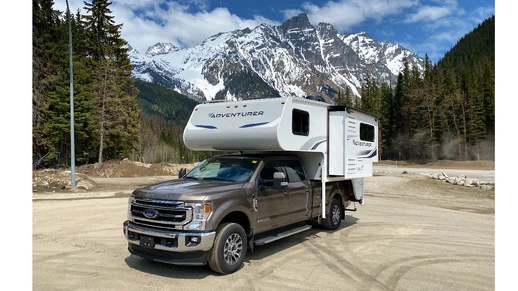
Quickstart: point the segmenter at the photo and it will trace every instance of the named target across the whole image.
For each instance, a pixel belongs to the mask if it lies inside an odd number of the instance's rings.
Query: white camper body
[[[342,106],[335,106],[322,102],[294,97],[283,97],[230,102],[215,102],[196,105],[184,131],[184,142],[187,147],[193,150],[211,151],[215,150],[249,152],[289,152],[300,157],[311,179],[322,181],[322,208],[325,204],[325,183],[329,181],[352,180],[356,199],[363,201],[363,178],[372,176],[372,163],[378,161],[378,121],[375,116],[359,110]],[[323,218],[326,212],[322,209]]]

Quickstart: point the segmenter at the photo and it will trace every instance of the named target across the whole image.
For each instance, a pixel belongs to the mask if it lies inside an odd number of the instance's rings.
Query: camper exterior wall
[[[283,116],[286,98],[272,98],[266,99],[202,104],[198,105],[193,111],[184,131],[184,142],[187,147],[193,150],[202,150],[206,151],[221,150],[234,150],[238,151],[247,150],[278,151],[283,150],[279,144],[277,131],[279,123]]]
[[[327,145],[327,107],[330,105],[325,103],[301,98],[289,98],[286,102],[286,107],[278,129],[278,138],[280,146],[286,151],[310,151],[325,152]],[[300,124],[293,124],[298,118],[302,119]]]
[[[193,112],[184,132],[184,142],[187,147],[193,150],[260,151],[307,151],[324,152],[327,148],[327,108],[328,104],[307,99],[289,98],[276,98],[203,104],[198,105]],[[294,127],[294,120],[298,122]]]
[[[373,116],[354,109],[340,111],[333,111],[329,112],[329,175],[334,176],[343,176],[347,178],[356,178],[372,176],[372,163],[378,161],[378,135],[377,137],[378,126],[377,119]]]

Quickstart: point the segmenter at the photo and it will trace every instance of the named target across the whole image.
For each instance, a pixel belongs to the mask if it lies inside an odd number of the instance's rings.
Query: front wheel
[[[328,214],[326,218],[323,222],[323,226],[327,229],[331,230],[335,230],[339,227],[341,223],[342,213],[342,208],[338,199],[334,198],[331,200],[330,211]]]
[[[217,233],[215,238],[214,245],[209,256],[208,262],[211,269],[216,272],[223,274],[229,274],[235,272],[242,266],[247,250],[247,239],[245,231],[241,225],[234,223],[225,223],[218,226]]]

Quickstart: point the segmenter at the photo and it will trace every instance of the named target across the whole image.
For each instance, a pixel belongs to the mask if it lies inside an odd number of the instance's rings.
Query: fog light
[[[189,247],[197,246],[200,242],[201,241],[201,237],[197,236],[187,236],[185,242],[186,246]]]

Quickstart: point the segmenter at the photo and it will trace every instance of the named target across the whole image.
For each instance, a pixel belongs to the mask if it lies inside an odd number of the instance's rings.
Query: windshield
[[[185,176],[182,178],[184,179],[215,180],[233,182],[249,182],[260,161],[259,159],[248,158],[220,157],[213,157],[204,161],[197,166]]]

